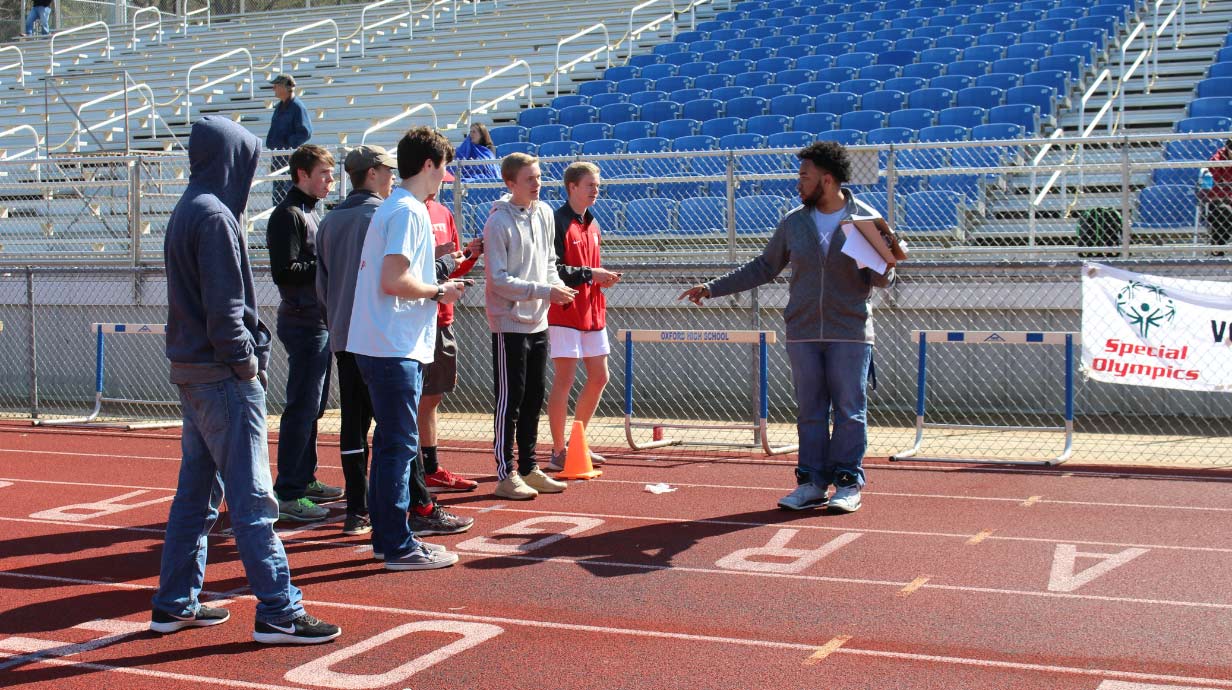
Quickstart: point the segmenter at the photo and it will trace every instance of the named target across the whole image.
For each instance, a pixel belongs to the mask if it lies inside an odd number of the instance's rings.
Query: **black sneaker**
[[[257,642],[265,644],[319,644],[333,640],[341,635],[341,628],[321,621],[306,613],[282,625],[278,625],[257,621],[252,638]]]
[[[221,624],[227,621],[230,616],[229,611],[223,608],[218,608],[201,605],[194,615],[186,617],[175,616],[153,608],[149,630],[163,634],[172,633],[189,627],[206,627]]]
[[[348,514],[347,513],[342,530],[343,534],[353,536],[371,533],[372,529],[370,518],[366,515]]]
[[[456,516],[446,511],[437,503],[429,515],[423,516],[412,513],[409,517],[409,528],[418,537],[433,535],[444,535],[464,533],[470,529],[474,522],[474,518]]]

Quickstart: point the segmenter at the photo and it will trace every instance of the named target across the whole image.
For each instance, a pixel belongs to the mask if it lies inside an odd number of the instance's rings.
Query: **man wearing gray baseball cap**
[[[270,150],[288,150],[295,149],[310,140],[313,132],[310,116],[304,103],[295,97],[296,80],[289,74],[280,74],[270,81],[279,102],[272,114],[266,140],[266,148]],[[291,180],[276,180],[272,187],[272,203],[279,204],[290,189]],[[287,165],[289,160],[288,156],[273,156],[271,163],[271,171],[275,171]]]

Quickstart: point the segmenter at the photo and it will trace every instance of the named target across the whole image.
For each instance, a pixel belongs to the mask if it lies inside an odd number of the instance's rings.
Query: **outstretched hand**
[[[679,300],[687,298],[693,303],[701,306],[703,299],[710,297],[710,290],[704,285],[699,284],[689,288],[682,293],[677,299]]]

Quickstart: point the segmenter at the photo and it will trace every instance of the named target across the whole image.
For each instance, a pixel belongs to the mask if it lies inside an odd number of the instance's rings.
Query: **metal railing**
[[[677,15],[673,0],[646,0],[630,9],[629,13],[628,32],[628,38],[631,45],[642,33],[655,30],[666,21],[671,23],[671,33],[674,37],[676,30],[676,19]],[[669,10],[666,14],[659,16],[644,24],[635,28],[634,23],[634,17],[640,11],[646,8],[661,3],[668,4]]]
[[[55,75],[56,56],[77,52],[85,48],[103,43],[102,57],[110,59],[112,50],[111,39],[111,31],[109,26],[106,22],[98,21],[55,33],[51,37],[48,50],[49,60],[48,75]],[[90,30],[91,29],[101,29],[104,33],[103,37],[88,40],[56,50],[56,41],[65,37]]]
[[[208,89],[220,83],[246,75],[249,88],[249,100],[255,99],[255,75],[252,54],[245,48],[238,48],[194,64],[188,70],[185,78],[184,107],[185,122],[191,122],[192,116],[192,94]],[[192,86],[192,77],[194,72],[202,68],[230,57],[241,54],[247,57],[247,68],[241,68],[221,77],[207,81],[197,87]]]
[[[283,33],[279,41],[279,72],[285,72],[285,59],[291,57],[308,52],[328,45],[332,42],[327,38],[289,52],[286,51],[286,39],[291,36],[311,31],[318,28],[327,26],[332,28],[333,40],[334,68],[340,67],[340,59],[341,45],[339,27],[333,19],[326,18],[306,25],[289,30]]]
[[[146,83],[127,84],[123,89],[99,97],[82,104],[77,110],[80,118],[73,135],[78,139],[83,132],[92,132],[103,129],[116,122],[124,121],[125,147],[126,151],[131,149],[131,136],[128,121],[132,117],[148,112],[150,137],[157,137],[157,122],[160,118],[157,112],[152,90]],[[103,120],[83,128],[81,123],[84,119],[84,111],[117,99],[123,99],[123,112],[109,116]],[[132,92],[144,96],[146,104],[134,109],[129,107],[129,96]]]
[[[360,57],[366,56],[367,35],[368,31],[396,22],[404,18],[407,18],[408,39],[413,38],[413,18],[412,0],[405,0],[406,10],[380,20],[372,24],[367,24],[367,16],[370,11],[394,5],[400,6],[404,0],[380,0],[380,1],[367,5],[361,10],[360,21]]]
[[[37,131],[33,126],[27,124],[23,124],[0,131],[0,139],[22,133],[28,132],[31,136],[33,140],[34,146],[30,148],[21,150],[15,153],[10,153],[5,149],[0,149],[0,160],[7,161],[23,158],[32,153],[35,159],[42,158],[42,153],[40,147],[41,139]]]
[[[15,46],[0,46],[0,53],[7,52],[15,52],[17,56],[17,62],[4,65],[0,65],[0,72],[2,72],[16,68],[17,72],[17,82],[23,86],[25,85],[25,79],[24,56],[21,50]]]
[[[131,38],[133,46],[137,46],[139,41],[138,32],[147,30],[152,28],[155,29],[156,44],[162,45],[164,37],[162,18],[162,12],[156,7],[141,7],[134,12],[131,19]],[[139,18],[147,14],[153,14],[154,20],[143,24],[139,24]]]
[[[1186,26],[1186,0],[1156,0],[1152,4],[1152,24],[1151,41],[1152,63],[1151,75],[1158,75],[1159,40],[1169,25],[1172,29],[1173,49],[1178,48],[1184,39]],[[1163,8],[1172,4],[1172,10],[1160,22],[1160,13]],[[1175,21],[1179,15],[1179,21]]]
[[[605,67],[612,67],[611,55],[612,49],[609,33],[604,23],[600,22],[559,40],[556,45],[554,67],[552,74],[554,78],[554,96],[559,96],[560,80],[560,75],[567,72],[580,63],[587,62],[595,58],[600,52],[606,52],[606,60]],[[562,65],[560,56],[562,47],[572,42],[595,32],[600,30],[604,36],[603,45],[576,58]]]
[[[530,65],[525,60],[517,59],[507,65],[472,82],[468,90],[467,109],[463,118],[463,124],[467,124],[474,115],[482,114],[506,100],[513,99],[522,94],[526,93],[527,107],[533,107],[533,96],[531,92],[534,82],[534,78]],[[524,67],[527,75],[526,83],[482,104],[477,109],[474,105],[474,92],[479,85],[496,78],[520,67]]]
[[[199,0],[204,4],[194,10],[189,10],[188,5],[190,0],[182,0],[185,12],[182,17],[181,29],[184,34],[187,35],[190,22],[192,18],[204,14],[205,26],[212,29],[212,12],[210,0]]]
[[[439,129],[439,124],[435,109],[429,103],[423,103],[406,109],[397,115],[377,123],[366,129],[361,136],[361,145],[365,144],[370,135],[383,130],[389,126],[410,117],[419,112],[426,109],[431,114],[432,120],[432,125],[434,129]]]
[[[1053,171],[1042,188],[1037,192],[1037,169],[1052,149],[1055,144],[1051,141],[1040,148],[1040,150],[1031,160],[1030,184],[1032,197],[1029,209],[1029,221],[1028,246],[1035,246],[1037,238],[1037,220],[1039,209],[1050,192],[1057,180],[1063,178],[1067,167],[1062,166]],[[1064,137],[1064,129],[1059,127],[1049,136],[1050,141]],[[1067,190],[1063,180],[1060,189],[1063,206],[1068,206],[1066,199]]]
[[[1154,47],[1149,38],[1150,31],[1144,22],[1140,22],[1124,40],[1120,47],[1120,54],[1117,92],[1118,96],[1118,114],[1119,122],[1124,123],[1125,113],[1125,98],[1130,80],[1141,65],[1153,55]],[[1126,65],[1126,58],[1131,46],[1140,35],[1146,43],[1146,47],[1141,50],[1127,70]],[[1142,80],[1144,93],[1149,93],[1153,77],[1150,62],[1143,71]]]

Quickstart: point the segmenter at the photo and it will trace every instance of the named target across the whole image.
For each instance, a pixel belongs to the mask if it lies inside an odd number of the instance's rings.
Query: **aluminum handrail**
[[[692,0],[686,7],[678,11],[678,15],[682,15],[687,12],[689,16],[689,27],[691,30],[696,28],[696,8],[706,3],[715,4],[715,0]],[[728,8],[730,11],[731,0],[728,0]]]
[[[433,129],[439,129],[439,124],[435,110],[429,103],[423,103],[405,110],[397,115],[375,124],[364,131],[361,137],[361,145],[364,145],[369,135],[381,130],[390,125],[409,117],[422,110],[426,109],[431,113],[433,122]]]
[[[365,6],[361,11],[360,24],[360,39],[361,57],[365,56],[367,31],[395,22],[405,17],[407,17],[408,39],[413,38],[413,15],[412,0],[405,0],[407,10],[381,20],[368,26],[366,17],[369,11],[394,4],[401,4],[404,0],[382,0]]]
[[[5,152],[4,156],[0,156],[0,160],[5,161],[14,160],[32,152],[35,154],[35,158],[41,158],[40,146],[41,142],[38,132],[33,126],[26,124],[22,124],[0,132],[0,138],[13,135],[22,132],[29,132],[33,138],[34,146],[32,149],[25,149],[15,154],[10,155]]]
[[[95,45],[99,43],[104,43],[103,57],[110,59],[112,50],[111,39],[111,30],[107,23],[99,21],[55,33],[51,37],[48,48],[49,62],[48,75],[55,75],[56,55],[64,54]],[[88,30],[94,28],[101,28],[104,32],[104,37],[90,40],[56,51],[55,44],[57,39]]]
[[[1079,113],[1079,131],[1081,137],[1087,137],[1095,129],[1111,107],[1114,101],[1113,83],[1110,70],[1104,69],[1097,76],[1094,82],[1084,93],[1080,100]],[[1087,103],[1092,99],[1098,89],[1106,80],[1107,84],[1106,89],[1107,98],[1088,126],[1085,121]],[[1110,136],[1114,131],[1113,122],[1109,120],[1107,127]]]
[[[488,108],[495,106],[504,101],[516,97],[525,91],[527,98],[527,107],[533,107],[533,96],[531,92],[534,82],[532,70],[529,64],[525,60],[517,59],[501,69],[484,76],[472,82],[468,91],[468,106],[463,118],[464,123],[469,123],[470,118],[474,115],[487,112]],[[523,85],[509,91],[496,98],[484,103],[477,110],[473,105],[473,96],[475,88],[485,82],[500,76],[519,67],[525,67],[527,75],[527,82]]]
[[[156,109],[152,89],[145,83],[135,83],[120,90],[96,98],[81,105],[78,109],[79,115],[87,109],[113,99],[126,98],[128,94],[133,92],[144,93],[148,104],[132,110],[126,110],[124,113],[112,116],[88,127],[84,131],[92,132],[120,120],[125,120],[125,129],[128,129],[127,119],[146,111],[150,111],[149,125],[151,136],[157,136],[156,122],[159,117]],[[77,136],[82,132],[81,125],[77,124],[73,135]]]
[[[1141,21],[1121,44],[1119,65],[1120,69],[1117,89],[1118,93],[1118,117],[1123,126],[1125,114],[1125,96],[1130,78],[1144,61],[1149,60],[1154,52],[1154,46],[1149,39],[1149,32],[1145,23]],[[1136,58],[1127,71],[1126,66],[1126,58],[1132,43],[1140,34],[1147,43],[1145,49],[1138,53]],[[1151,77],[1150,62],[1142,74],[1143,88],[1144,93],[1149,93],[1151,84]]]
[[[212,28],[212,14],[210,0],[203,0],[204,6],[192,11],[188,11],[188,4],[189,0],[183,0],[185,12],[182,18],[182,32],[187,35],[190,18],[203,13],[205,14],[205,22],[207,29]]]
[[[162,12],[156,7],[141,7],[134,12],[131,19],[132,42],[135,47],[138,41],[138,31],[141,31],[152,28],[157,28],[156,35],[157,38],[156,43],[160,45],[163,43]],[[154,21],[144,24],[138,24],[138,19],[141,15],[153,13],[156,19]]]
[[[303,53],[310,51],[328,44],[329,40],[325,39],[297,49],[288,53],[285,48],[286,39],[290,36],[309,31],[327,25],[332,27],[335,59],[335,68],[340,67],[340,32],[337,24],[333,19],[325,18],[309,24],[284,32],[280,39],[279,52],[279,72],[285,72],[285,59]]]
[[[628,38],[631,46],[636,38],[644,32],[656,29],[665,21],[670,21],[672,29],[672,36],[676,34],[675,18],[677,14],[673,0],[646,0],[630,9],[629,16]],[[639,27],[634,28],[634,16],[638,11],[658,3],[667,3],[670,9],[667,14],[657,17]]]
[[[194,64],[188,69],[185,79],[186,88],[184,94],[185,121],[191,121],[191,110],[192,106],[191,95],[211,87],[221,82],[246,74],[250,92],[250,100],[255,99],[254,83],[255,79],[253,60],[251,53],[245,48],[237,48],[222,54]],[[248,69],[238,69],[228,74],[195,87],[191,83],[193,72],[198,69],[241,53],[248,58]]]
[[[1186,26],[1186,0],[1157,0],[1152,4],[1153,10],[1153,24],[1154,30],[1151,37],[1153,61],[1151,74],[1155,75],[1159,74],[1158,69],[1159,40],[1167,26],[1172,25],[1173,51],[1177,48],[1183,39]],[[1175,5],[1161,24],[1159,16],[1162,7],[1172,1]],[[1179,10],[1180,16],[1179,26],[1180,32],[1178,38],[1178,24],[1173,23]]]
[[[1035,246],[1037,227],[1037,210],[1056,182],[1065,172],[1067,166],[1061,165],[1056,169],[1045,183],[1042,189],[1031,200],[1029,210],[1029,216],[1028,245]],[[1036,169],[1054,146],[1053,140],[1061,138],[1064,134],[1064,128],[1057,128],[1049,137],[1050,141],[1032,158],[1030,179],[1032,192],[1036,191],[1037,174]],[[1066,187],[1062,184],[1061,191],[1063,205],[1065,202]]]
[[[612,47],[609,33],[604,23],[599,22],[558,41],[555,52],[555,68],[552,74],[554,78],[554,97],[559,95],[560,73],[571,70],[577,64],[591,60],[601,52],[606,51],[606,67],[612,67],[611,56]],[[573,41],[595,32],[597,30],[603,33],[604,41],[602,46],[584,54],[562,66],[560,62],[560,54],[563,46]]]
[[[24,56],[20,48],[13,46],[0,46],[0,53],[7,51],[11,51],[17,53],[17,62],[6,65],[0,65],[0,72],[16,67],[18,71],[18,83],[24,87],[25,83]]]

